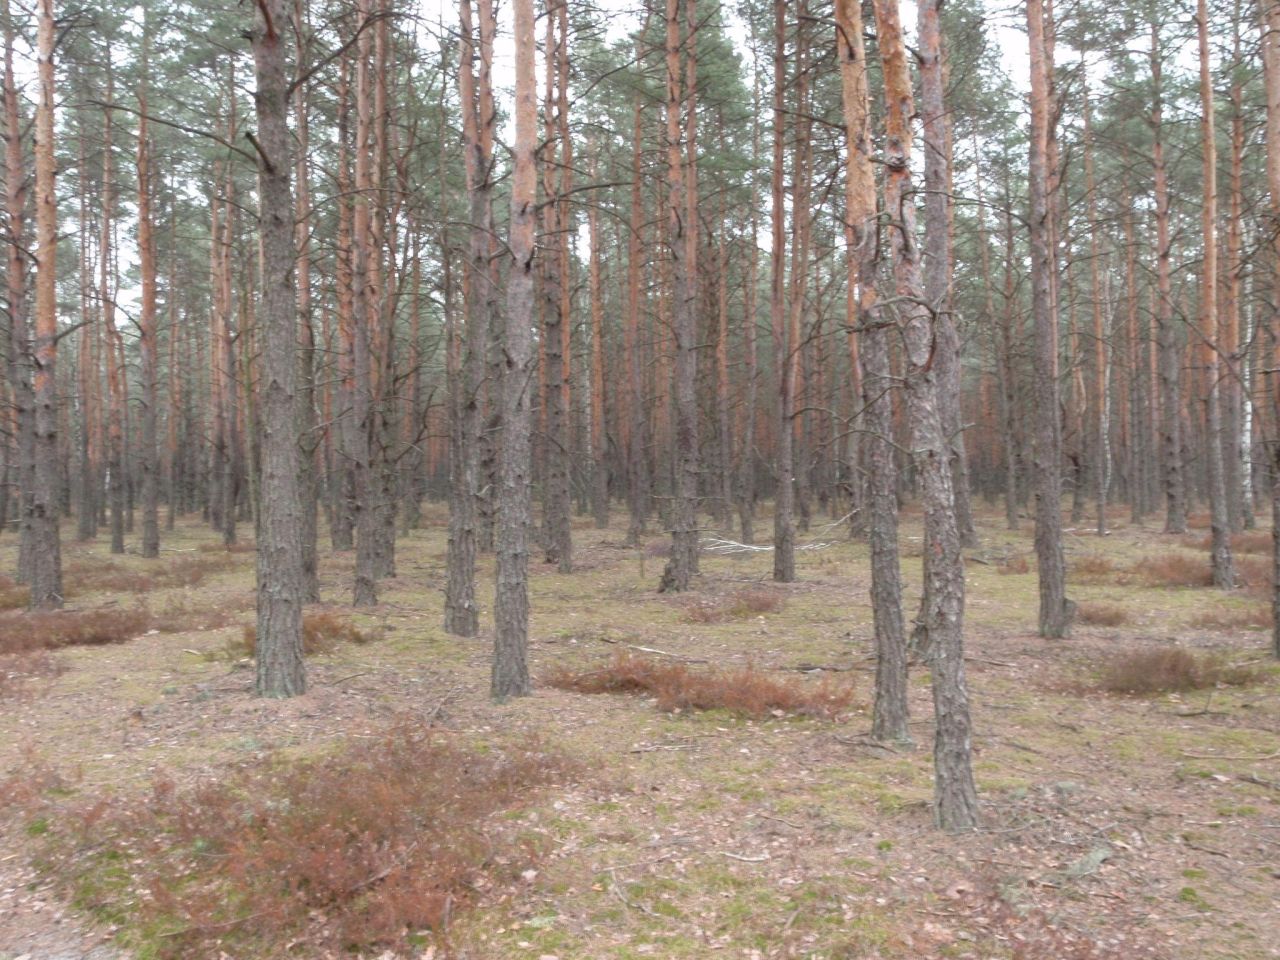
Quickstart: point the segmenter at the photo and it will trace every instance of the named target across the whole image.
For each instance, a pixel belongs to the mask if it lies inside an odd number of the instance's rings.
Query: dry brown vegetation
[[[708,624],[749,618],[781,610],[786,602],[782,592],[763,586],[754,586],[740,589],[725,597],[707,598],[690,598],[682,603],[684,611],[683,618],[688,623]]]
[[[24,652],[0,655],[0,702],[20,697],[27,694],[34,683],[39,680],[50,680],[62,674],[66,669],[64,664],[44,650],[32,650]]]
[[[1110,660],[1103,668],[1099,687],[1108,692],[1124,694],[1143,694],[1184,692],[1221,685],[1242,686],[1257,682],[1266,674],[1256,666],[1233,664],[1218,656],[1198,655],[1181,648],[1153,648],[1119,655]]]
[[[234,554],[254,554],[257,545],[252,541],[238,540],[230,545],[222,542],[202,543],[197,548],[199,552],[209,554],[229,553]]]
[[[607,666],[594,670],[578,671],[562,667],[546,678],[548,685],[584,694],[617,693],[641,693],[653,696],[659,709],[668,712],[696,711],[721,709],[739,716],[756,719],[786,715],[814,717],[831,720],[848,711],[854,701],[854,687],[850,684],[824,680],[814,683],[796,679],[780,680],[767,676],[752,666],[726,671],[708,669],[694,670],[684,663],[665,663],[620,652]]]
[[[0,575],[0,610],[22,609],[27,606],[29,599],[29,589],[16,583],[13,579],[7,576]]]
[[[1231,548],[1234,554],[1271,554],[1273,547],[1272,534],[1270,530],[1259,530],[1242,531],[1231,536]],[[1211,549],[1212,541],[1211,534],[1201,537],[1189,536],[1182,538],[1183,545],[1191,549],[1197,549],[1207,551]]]
[[[0,616],[0,653],[11,654],[43,650],[51,650],[74,645],[104,645],[125,643],[149,628],[150,616],[144,608],[129,609],[104,609],[81,611],[7,613]]]
[[[1074,582],[1090,584],[1111,582],[1116,579],[1117,573],[1116,566],[1112,559],[1102,554],[1091,553],[1076,558],[1071,561],[1069,567],[1069,579]]]
[[[1145,557],[1134,564],[1132,570],[1146,585],[1156,587],[1200,587],[1213,586],[1212,572],[1208,559],[1204,557],[1171,552],[1153,556]]]
[[[1114,627],[1127,623],[1130,619],[1128,611],[1120,605],[1100,602],[1094,603],[1080,603],[1077,610],[1077,617],[1081,623],[1086,625]]]
[[[1192,618],[1191,625],[1201,629],[1224,630],[1237,630],[1242,629],[1253,630],[1270,629],[1272,625],[1272,614],[1269,605],[1258,604],[1245,607],[1225,607],[1216,606]]]
[[[1018,575],[1030,573],[1032,568],[1030,561],[1026,555],[1019,555],[1008,557],[996,564],[996,571],[1002,575]]]
[[[330,611],[323,611],[303,615],[303,647],[305,655],[318,655],[330,652],[340,643],[363,645],[377,640],[377,634],[370,631],[362,631],[346,618]],[[243,628],[241,642],[236,649],[243,658],[252,658],[256,645],[256,626],[250,625]]]
[[[423,943],[429,930],[434,941],[446,943],[448,919],[477,899],[482,889],[514,880],[538,857],[538,843],[517,834],[514,821],[494,815],[532,802],[540,787],[569,778],[573,765],[537,746],[479,751],[461,746],[417,722],[401,721],[375,741],[353,740],[322,759],[289,761],[271,756],[225,776],[180,788],[163,775],[154,778],[149,796],[91,796],[29,810],[47,840],[46,868],[80,905],[111,921],[125,916],[154,934],[149,955],[159,960],[276,954],[287,942],[313,956]]]
[[[98,592],[143,593],[160,589],[196,586],[211,574],[229,571],[243,564],[245,560],[223,549],[215,551],[176,556],[168,555],[146,569],[136,569],[120,562],[92,556],[79,557],[68,562],[63,569],[67,596]]]

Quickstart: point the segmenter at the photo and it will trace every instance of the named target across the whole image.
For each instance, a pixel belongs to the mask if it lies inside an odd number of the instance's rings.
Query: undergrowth
[[[1147,586],[1192,587],[1207,587],[1213,585],[1212,570],[1206,557],[1187,554],[1170,552],[1155,556],[1142,558],[1131,569]]]
[[[741,620],[781,610],[785,602],[784,594],[766,587],[760,586],[739,589],[728,596],[708,599],[694,598],[683,602],[684,613],[683,618],[686,622],[705,624],[719,623],[730,620]]]
[[[43,650],[32,650],[18,653],[0,655],[0,702],[17,699],[27,695],[36,681],[53,679],[65,672],[66,668],[62,662]]]
[[[1147,694],[1191,691],[1220,685],[1245,686],[1263,679],[1266,673],[1257,666],[1232,663],[1220,656],[1198,655],[1182,648],[1154,648],[1117,655],[1104,665],[1098,685],[1100,689],[1113,693],[1128,694]]]
[[[785,715],[807,716],[830,720],[847,711],[854,701],[854,687],[828,680],[812,683],[798,679],[780,680],[767,676],[751,666],[733,670],[692,670],[683,663],[664,663],[619,652],[607,666],[595,670],[575,671],[563,666],[549,675],[546,682],[553,687],[585,694],[616,693],[641,693],[653,696],[659,709],[668,712],[696,711],[721,709],[740,716],[756,719]]]
[[[128,609],[100,609],[84,611],[31,612],[0,614],[0,654],[17,654],[76,645],[107,645],[127,642],[145,631],[150,626],[150,615],[144,608]]]
[[[345,618],[333,612],[324,611],[304,615],[302,626],[303,648],[305,655],[318,655],[330,652],[340,643],[363,645],[378,639],[378,634],[371,631],[363,631]],[[255,625],[244,626],[239,643],[229,643],[226,652],[236,659],[252,658],[255,654],[257,634]]]
[[[217,552],[200,552],[188,555],[166,555],[161,563],[139,569],[111,560],[89,555],[70,560],[65,566],[63,575],[67,596],[96,592],[110,592],[143,593],[159,589],[196,586],[211,574],[225,572],[243,565],[242,559],[222,548]]]
[[[1241,629],[1252,630],[1271,629],[1273,621],[1270,605],[1252,605],[1247,607],[1216,607],[1195,616],[1191,622],[1192,626],[1202,629],[1219,630],[1232,630]]]
[[[1101,603],[1082,603],[1078,605],[1077,618],[1083,624],[1088,625],[1113,627],[1123,625],[1129,621],[1129,613],[1125,608],[1117,604]]]
[[[481,751],[457,745],[415,723],[402,720],[378,740],[352,740],[325,758],[298,761],[271,757],[240,768],[225,777],[183,787],[158,775],[147,797],[116,795],[72,800],[39,812],[45,844],[38,864],[84,909],[123,927],[122,941],[156,960],[280,955],[285,943],[308,957],[446,943],[450,916],[476,902],[482,891],[514,880],[541,853],[542,839],[518,834],[514,817],[496,815],[528,804],[541,787],[569,779],[574,769],[564,758],[544,752],[538,745]]]

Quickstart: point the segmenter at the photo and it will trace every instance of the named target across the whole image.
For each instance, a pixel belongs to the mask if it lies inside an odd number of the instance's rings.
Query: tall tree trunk
[[[1102,288],[1102,260],[1100,230],[1095,226],[1090,232],[1090,281],[1093,348],[1093,379],[1092,384],[1094,489],[1096,500],[1096,534],[1101,537],[1107,534],[1107,505],[1110,457],[1108,429],[1110,412],[1107,405],[1106,364],[1107,337],[1104,328],[1104,294]],[[1090,224],[1099,225],[1096,183],[1094,165],[1090,98],[1086,75],[1083,81],[1083,146],[1087,216]]]
[[[563,170],[564,152],[569,149],[564,129],[568,119],[559,113],[567,108],[567,94],[562,99],[558,91],[567,85],[567,19],[562,15],[568,0],[554,0],[547,14],[544,111],[546,156],[541,164],[544,196],[542,211],[542,266],[541,280],[543,332],[543,400],[545,488],[543,543],[546,563],[556,563],[561,574],[572,571],[570,460],[567,395],[565,343],[571,320],[564,310],[570,281],[567,251],[567,198],[561,196],[559,172]]]
[[[379,306],[378,259],[382,253],[373,240],[372,208],[374,204],[375,173],[371,164],[377,146],[373,141],[375,119],[370,64],[373,31],[364,30],[356,47],[356,115],[353,234],[353,394],[348,443],[354,476],[353,507],[356,531],[356,561],[353,589],[354,606],[371,606],[377,604],[379,514],[377,465],[374,461],[375,426],[378,415],[374,367]],[[359,13],[363,26],[372,16],[372,0],[360,0]]]
[[[1172,299],[1170,216],[1170,199],[1164,148],[1162,83],[1163,61],[1158,22],[1153,18],[1150,27],[1151,44],[1149,58],[1153,92],[1151,123],[1153,134],[1152,156],[1154,169],[1157,277],[1156,320],[1159,338],[1160,409],[1161,460],[1166,504],[1165,533],[1177,534],[1186,533],[1186,495],[1182,459],[1180,362]]]
[[[950,467],[950,448],[939,407],[946,399],[933,358],[947,346],[939,341],[935,315],[923,302],[910,166],[912,99],[910,78],[896,0],[874,0],[877,36],[885,81],[886,113],[885,136],[885,205],[892,237],[896,296],[903,301],[899,313],[904,356],[906,398],[912,437],[912,454],[922,487],[926,544],[932,554],[924,565],[929,606],[921,612],[929,643],[936,726],[934,753],[936,823],[947,832],[972,831],[978,824],[977,797],[971,764],[971,727],[964,667],[963,630],[965,579]]]
[[[260,439],[262,479],[257,542],[257,587],[256,692],[259,696],[286,697],[304,693],[306,685],[301,632],[302,606],[304,601],[301,499],[296,399],[299,370],[296,290],[295,205],[291,190],[292,142],[287,123],[289,105],[285,31],[289,22],[288,0],[259,0],[252,37],[257,86],[256,93],[260,242],[262,281],[257,321],[262,335],[261,384],[262,434]]]
[[[32,382],[34,356],[28,298],[28,259],[26,230],[28,175],[22,145],[22,122],[13,65],[13,49],[16,30],[8,0],[0,0],[4,24],[5,60],[4,69],[6,201],[5,211],[7,304],[9,317],[8,374],[15,407],[13,418],[17,436],[17,482],[20,489],[20,540],[17,576],[19,582],[31,583],[35,531],[31,525],[36,463],[35,397]]]
[[[1039,632],[1042,637],[1059,638],[1068,635],[1076,605],[1066,597],[1065,570],[1061,524],[1061,429],[1058,399],[1058,343],[1056,318],[1051,293],[1051,277],[1054,267],[1049,230],[1050,173],[1047,152],[1050,122],[1048,77],[1052,67],[1047,58],[1042,0],[1027,0],[1027,15],[1030,50],[1032,120],[1029,159],[1029,188],[1031,206],[1032,304],[1035,346],[1036,402],[1036,439],[1034,455],[1036,490],[1036,519],[1035,534],[1040,598]]]
[[[679,0],[666,0],[665,16],[667,201],[667,235],[672,283],[672,330],[675,338],[674,381],[675,407],[675,486],[671,513],[672,551],[662,576],[659,591],[687,591],[698,566],[697,496],[698,492],[698,459],[696,377],[697,342],[696,317],[696,292],[691,255],[696,248],[697,224],[696,205],[686,182],[686,157],[682,148],[681,110],[687,90],[682,90],[681,52],[697,41],[692,31],[682,37]]]
[[[644,252],[643,231],[645,225],[641,162],[643,143],[643,100],[638,91],[634,96],[632,154],[627,253],[627,304],[624,324],[624,353],[627,370],[629,429],[627,492],[629,512],[628,543],[638,545],[646,530],[649,500],[647,399],[645,390],[640,311]]]
[[[320,601],[318,569],[318,510],[320,494],[317,464],[321,440],[316,421],[316,361],[317,355],[315,321],[312,299],[312,261],[311,238],[313,228],[308,155],[310,147],[308,85],[301,82],[293,92],[297,147],[295,156],[296,202],[295,245],[298,257],[296,282],[299,343],[299,376],[296,408],[298,416],[300,509],[302,564],[302,589],[304,602],[313,603]],[[307,69],[309,29],[307,0],[295,0],[291,13],[296,40],[296,69],[301,73]]]
[[[869,88],[860,0],[838,0],[836,5],[837,51],[841,69],[844,115],[847,133],[846,200],[851,242],[848,255],[849,287],[857,291],[855,324],[859,327],[862,393],[862,427],[866,432],[865,450],[868,473],[868,531],[871,553],[871,591],[877,664],[871,735],[879,741],[910,742],[907,690],[907,651],[902,611],[895,453],[892,441],[892,391],[884,317],[877,306],[876,279],[879,244],[872,152]]]
[[[515,77],[516,81],[514,161],[508,248],[511,256],[507,287],[507,308],[502,350],[504,366],[501,389],[502,439],[499,460],[498,512],[495,533],[496,572],[494,653],[491,676],[491,695],[499,702],[531,692],[527,660],[528,630],[528,541],[531,501],[530,391],[533,387],[534,363],[531,331],[534,320],[537,108],[535,70],[535,21],[533,0],[514,0]]]
[[[1274,224],[1280,224],[1280,0],[1261,0],[1261,46],[1265,77],[1266,107],[1266,169],[1270,216]],[[1276,373],[1271,373],[1272,382],[1271,493],[1273,554],[1272,559],[1272,655],[1280,660],[1280,445],[1275,434],[1280,428],[1280,385]],[[1272,289],[1280,289],[1280,235],[1272,228],[1270,252]],[[1272,338],[1277,335],[1274,307],[1270,322]]]
[[[785,104],[784,92],[787,78],[785,0],[774,0],[774,53],[773,130],[771,180],[771,280],[770,309],[773,340],[775,375],[778,391],[778,428],[776,462],[777,489],[775,493],[773,579],[780,582],[795,581],[795,529],[794,508],[795,498],[793,432],[794,392],[799,345],[790,340],[785,298],[785,256],[786,252],[784,182]]]
[[[1201,109],[1203,203],[1202,207],[1203,267],[1201,279],[1201,333],[1206,364],[1206,444],[1211,522],[1211,561],[1214,585],[1224,590],[1235,586],[1223,458],[1223,435],[1220,405],[1219,362],[1219,346],[1222,341],[1218,321],[1217,190],[1214,94],[1211,72],[1206,0],[1198,0],[1197,7]]]
[[[950,446],[957,524],[963,546],[977,546],[969,485],[968,459],[964,440],[961,405],[960,341],[955,322],[951,289],[951,173],[949,117],[944,105],[945,57],[940,18],[941,0],[922,0],[918,14],[922,134],[924,158],[925,222],[924,276],[926,300],[936,315],[940,349],[937,354],[939,382],[943,391],[942,413],[944,430]]]
[[[159,556],[159,453],[157,443],[158,394],[157,281],[156,253],[151,208],[152,187],[147,117],[146,78],[144,72],[143,87],[139,95],[139,120],[137,154],[138,206],[138,246],[141,281],[141,304],[139,326],[140,373],[142,397],[141,443],[142,447],[141,465],[142,533],[140,551],[143,557],[153,558]],[[144,48],[150,44],[144,21]]]
[[[63,606],[63,595],[57,497],[58,482],[57,393],[56,369],[57,333],[56,258],[57,234],[54,133],[55,80],[54,75],[55,22],[53,0],[39,0],[37,7],[37,95],[35,129],[36,279],[33,339],[34,451],[34,482],[27,519],[30,532],[30,604],[33,609],[55,609]]]
[[[591,329],[591,379],[590,400],[591,496],[592,514],[597,529],[607,529],[609,520],[609,474],[608,442],[606,428],[606,393],[604,307],[602,267],[602,242],[597,205],[593,203],[588,209],[589,251],[589,286]],[[593,180],[598,180],[597,145],[592,141],[590,174]]]
[[[465,0],[459,3],[462,37],[459,83],[462,104],[466,179],[469,202],[468,250],[464,268],[465,350],[453,311],[449,311],[446,353],[450,414],[450,489],[444,629],[455,636],[475,636],[479,629],[478,609],[475,598],[476,530],[479,452],[474,440],[480,429],[480,393],[489,319],[486,308],[488,303],[490,222],[488,192],[491,159],[486,149],[489,133],[483,126],[475,80],[476,48],[471,3]],[[479,65],[482,73],[488,69],[483,59]],[[445,248],[441,256],[448,259],[450,252]]]
[[[112,110],[108,107],[104,112],[103,128],[101,198],[102,215],[99,251],[99,299],[106,345],[108,401],[108,477],[110,510],[111,554],[124,554],[126,481],[125,444],[126,389],[122,338],[116,324],[116,296],[115,257],[113,250],[116,211],[113,160]],[[106,103],[111,103],[113,98],[113,74],[109,59],[107,65]]]

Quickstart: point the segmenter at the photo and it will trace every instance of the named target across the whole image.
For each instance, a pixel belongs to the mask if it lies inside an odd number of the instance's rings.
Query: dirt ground
[[[867,548],[817,524],[802,539],[797,584],[771,585],[767,550],[705,555],[696,591],[678,598],[656,594],[662,539],[655,534],[642,550],[624,547],[621,516],[610,530],[575,527],[576,574],[563,576],[533,558],[530,657],[535,679],[557,664],[596,665],[630,644],[656,657],[851,680],[860,705],[840,723],[781,718],[755,723],[720,714],[664,715],[639,696],[583,696],[538,685],[533,697],[499,707],[488,701],[489,636],[460,641],[441,631],[445,532],[437,509],[430,526],[401,538],[396,579],[384,583],[382,606],[353,620],[383,637],[310,660],[310,693],[286,702],[253,699],[252,672],[228,647],[252,619],[252,553],[194,587],[75,597],[71,607],[175,604],[230,613],[232,622],[214,631],[144,635],[124,645],[59,652],[66,672],[0,704],[0,776],[42,760],[74,774],[78,792],[144,790],[156,771],[191,781],[268,751],[313,751],[341,738],[371,737],[406,713],[465,737],[536,737],[583,761],[584,775],[551,790],[523,817],[552,851],[520,886],[497,890],[453,924],[456,954],[478,960],[616,958],[1251,958],[1280,957],[1280,677],[1190,694],[1131,697],[1099,693],[1093,679],[1107,659],[1137,647],[1175,645],[1223,652],[1234,663],[1266,664],[1267,633],[1202,626],[1206,613],[1258,607],[1247,593],[1147,586],[1127,573],[1142,557],[1195,552],[1184,541],[1116,521],[1111,537],[1069,532],[1068,559],[1096,561],[1070,592],[1077,601],[1121,608],[1125,622],[1113,627],[1079,626],[1068,641],[1042,641],[1034,635],[1036,594],[1029,527],[1010,533],[994,514],[981,519],[982,548],[968,552],[967,662],[983,828],[954,838],[935,831],[930,814],[932,713],[927,669],[912,667],[913,749],[891,749],[868,741],[872,670]],[[30,863],[38,844],[19,812],[0,813],[0,960],[117,960],[114,932],[70,911]],[[744,588],[778,591],[779,610],[718,621],[697,612]],[[141,572],[213,541],[208,531],[188,523],[166,539],[160,561],[121,560]],[[353,557],[339,553],[323,560],[323,594],[335,610],[348,597]],[[914,610],[919,578],[919,519],[906,518],[903,564]],[[70,557],[106,557],[102,543],[67,546]],[[14,539],[0,540],[0,570],[12,567]],[[485,560],[479,590],[488,612],[492,569]]]

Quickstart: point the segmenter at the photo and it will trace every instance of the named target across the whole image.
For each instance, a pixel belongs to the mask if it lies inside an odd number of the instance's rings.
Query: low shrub
[[[15,582],[12,578],[0,574],[0,610],[24,609],[28,604],[30,592],[28,588]]]
[[[1204,587],[1213,585],[1212,570],[1206,557],[1174,552],[1170,552],[1159,556],[1143,558],[1133,566],[1132,572],[1149,586],[1192,587]]]
[[[1005,558],[996,564],[996,573],[1003,575],[1023,575],[1031,572],[1032,566],[1027,556],[1021,554]]]
[[[1154,648],[1122,654],[1113,658],[1104,666],[1099,685],[1105,691],[1124,694],[1146,694],[1189,691],[1222,685],[1241,686],[1257,682],[1265,675],[1258,667],[1230,663],[1222,657],[1195,654],[1182,648]]]
[[[1195,616],[1191,622],[1193,626],[1201,629],[1222,630],[1235,630],[1244,629],[1251,630],[1270,629],[1272,625],[1272,613],[1269,605],[1256,604],[1245,607],[1217,607]]]
[[[1088,625],[1113,627],[1122,625],[1128,622],[1130,618],[1127,610],[1119,605],[1103,603],[1080,603],[1077,610],[1077,618],[1083,624]]]
[[[0,614],[0,654],[24,653],[76,645],[107,645],[128,642],[148,629],[151,617],[145,609],[101,609],[82,611],[30,612]]]
[[[368,951],[420,949],[429,932],[446,945],[448,918],[480,898],[482,890],[515,880],[540,853],[538,841],[519,837],[509,812],[527,804],[543,786],[566,780],[573,772],[568,762],[533,745],[478,751],[451,743],[418,723],[401,722],[379,739],[351,742],[324,758],[290,761],[276,756],[250,764],[221,779],[180,788],[162,776],[153,781],[150,797],[112,796],[93,798],[48,814],[46,870],[84,908],[127,926],[129,944],[159,960],[277,955],[286,942],[309,956],[372,955]]]
[[[1087,554],[1073,559],[1069,565],[1069,579],[1078,583],[1106,583],[1113,582],[1116,578],[1116,565],[1109,557],[1099,554]]]
[[[1272,543],[1272,535],[1270,530],[1247,530],[1231,535],[1231,548],[1234,554],[1270,554],[1273,548]],[[1183,545],[1191,549],[1210,550],[1212,545],[1212,535],[1207,535],[1202,537],[1188,536],[1183,538]]]
[[[116,561],[86,555],[65,564],[63,577],[67,596],[98,592],[127,593],[144,593],[159,589],[197,586],[210,574],[224,572],[241,566],[242,560],[226,550],[186,555],[166,555],[162,563],[138,569]]]
[[[345,618],[335,613],[325,611],[304,615],[302,627],[304,655],[317,655],[329,653],[340,643],[363,645],[374,641],[378,637],[375,633],[361,630]],[[228,650],[239,651],[239,658],[253,658],[256,646],[256,625],[244,626],[241,642],[238,648],[228,644]]]
[[[641,693],[653,696],[659,709],[668,712],[722,709],[746,718],[759,719],[782,715],[807,716],[830,720],[847,711],[855,699],[852,684],[839,684],[829,680],[813,683],[798,679],[780,680],[767,676],[751,666],[733,670],[692,670],[683,663],[667,663],[620,653],[606,666],[595,670],[575,671],[562,667],[545,679],[550,686],[584,694],[617,693]]]
[[[785,605],[785,596],[780,592],[761,586],[740,589],[724,597],[702,598],[690,598],[683,602],[683,618],[686,622],[704,624],[746,619],[780,610]]]

